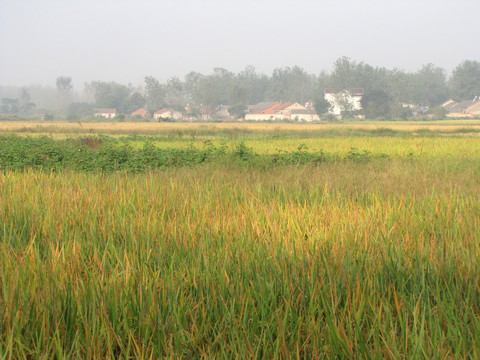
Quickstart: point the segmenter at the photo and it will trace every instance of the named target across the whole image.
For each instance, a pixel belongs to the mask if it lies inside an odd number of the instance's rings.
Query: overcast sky
[[[214,67],[222,67],[235,72],[241,71],[246,65],[254,65],[259,72],[270,74],[275,67],[299,65],[309,72],[317,74],[323,70],[330,71],[335,60],[343,55],[372,65],[413,71],[430,62],[450,71],[465,59],[480,61],[480,0],[405,0],[401,1],[349,0],[326,1],[292,0],[162,0],[0,0],[0,85],[54,85],[59,75],[71,76],[77,90],[84,82],[95,80],[142,84],[146,74],[163,80],[175,75],[181,78],[191,70],[209,74]]]

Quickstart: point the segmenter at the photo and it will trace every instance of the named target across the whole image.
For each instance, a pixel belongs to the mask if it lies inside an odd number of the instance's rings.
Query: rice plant
[[[467,170],[423,168],[417,164],[391,161],[381,167],[372,163],[337,163],[312,166],[281,166],[267,170],[234,166],[209,165],[140,174],[26,171],[5,171],[0,175],[0,354],[7,358],[293,358],[475,358],[480,355],[479,272],[480,203],[478,178]],[[450,182],[457,172],[458,181]]]

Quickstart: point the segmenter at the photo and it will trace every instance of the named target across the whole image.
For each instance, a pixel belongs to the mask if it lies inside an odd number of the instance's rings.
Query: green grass
[[[312,138],[322,144],[326,161],[312,161],[319,152],[305,139],[276,139],[292,145],[279,152],[265,151],[275,139],[255,139],[251,135],[226,143],[226,149],[219,149],[222,138],[177,152],[182,160],[207,152],[206,161],[149,168],[78,169],[68,152],[76,150],[98,159],[105,153],[116,154],[125,144],[131,164],[140,161],[144,142],[155,144],[157,155],[166,152],[152,139],[73,138],[68,140],[3,137],[0,157],[23,165],[0,172],[0,354],[2,358],[332,358],[480,358],[480,161],[477,143],[470,138],[400,138],[393,136]],[[62,154],[68,158],[60,167],[45,166]],[[408,154],[412,144],[420,144],[423,150]],[[40,167],[32,160],[45,161]]]

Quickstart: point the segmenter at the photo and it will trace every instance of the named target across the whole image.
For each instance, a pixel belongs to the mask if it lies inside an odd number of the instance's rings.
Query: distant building
[[[264,110],[276,104],[278,104],[278,102],[261,102],[255,105],[248,105],[247,109],[248,113],[250,113],[254,111],[263,110]]]
[[[295,102],[288,102],[284,103],[276,102],[262,102],[255,105],[251,105],[248,107],[249,111],[245,116],[245,120],[263,121],[268,120],[276,121],[281,120],[314,121],[320,120],[318,116],[313,109],[308,109],[304,106]]]
[[[234,118],[235,117],[231,115],[229,111],[230,107],[229,105],[220,105],[215,109],[215,113],[213,115],[214,118],[220,120],[233,120]]]
[[[145,117],[147,114],[148,113],[146,109],[142,108],[139,109],[131,113],[133,114],[130,115],[135,116],[139,116],[143,118],[145,118]]]
[[[160,110],[159,110],[154,113],[154,118],[155,120],[168,119],[172,119],[177,120],[182,119],[182,113],[174,110],[172,109],[165,108]]]
[[[103,117],[108,119],[113,118],[116,116],[116,109],[110,108],[104,108],[102,109],[95,109],[94,112],[94,116],[97,117]]]
[[[313,109],[304,109],[306,110],[300,109],[295,109],[291,110],[290,115],[291,120],[302,121],[310,122],[313,121],[320,121],[320,117],[317,114]]]
[[[468,107],[466,111],[471,114],[475,117],[480,117],[480,100],[477,100],[474,104],[469,107]]]
[[[451,109],[457,105],[458,105],[458,102],[452,99],[448,99],[444,104],[443,102],[442,107],[446,109],[449,113]]]
[[[477,96],[472,100],[466,100],[459,102],[453,101],[455,100],[450,100],[441,105],[448,111],[447,117],[464,118],[470,118],[480,116],[480,100]]]
[[[362,109],[361,100],[364,94],[364,88],[346,89],[338,92],[337,90],[325,88],[324,91],[324,99],[331,104],[330,108],[328,112],[334,115],[341,115],[342,111],[356,111]]]

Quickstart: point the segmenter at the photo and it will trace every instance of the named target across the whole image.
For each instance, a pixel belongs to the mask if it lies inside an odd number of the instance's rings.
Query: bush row
[[[289,151],[277,150],[277,153],[268,155],[257,153],[242,142],[230,148],[226,145],[217,146],[207,141],[201,149],[192,145],[185,149],[159,149],[150,140],[146,140],[140,149],[135,149],[128,140],[103,137],[70,138],[63,140],[56,140],[50,137],[31,137],[5,136],[0,138],[0,168],[4,170],[21,170],[29,168],[42,169],[52,171],[67,169],[82,171],[97,171],[112,172],[116,171],[143,172],[155,169],[163,169],[173,167],[194,166],[207,162],[217,162],[225,164],[237,163],[241,165],[262,166],[289,164],[297,165],[341,161],[368,161],[375,157],[370,152],[353,148],[346,154],[328,153],[323,151],[311,152],[302,145],[295,151]]]

